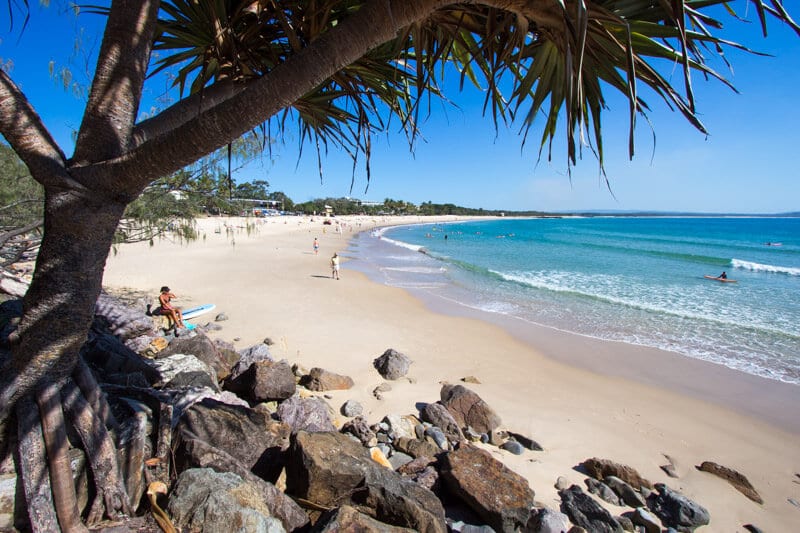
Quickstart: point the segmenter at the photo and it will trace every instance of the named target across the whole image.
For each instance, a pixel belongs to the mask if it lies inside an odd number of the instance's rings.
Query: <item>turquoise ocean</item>
[[[364,272],[377,282],[406,289],[424,298],[436,297],[449,303],[586,336],[663,349],[771,379],[800,385],[800,218],[684,217],[568,217],[564,218],[504,219],[437,224],[414,224],[361,233],[352,240],[347,255],[353,259],[345,266]],[[703,278],[724,271],[737,283],[723,283]]]

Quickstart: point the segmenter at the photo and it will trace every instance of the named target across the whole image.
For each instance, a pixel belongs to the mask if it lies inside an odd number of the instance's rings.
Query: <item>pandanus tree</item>
[[[5,443],[14,431],[24,458],[23,478],[30,519],[34,530],[80,530],[87,521],[130,512],[127,498],[113,459],[113,447],[102,423],[102,397],[79,356],[101,288],[104,265],[125,208],[154,180],[167,176],[257,128],[276,135],[297,124],[303,144],[310,143],[319,151],[334,147],[368,163],[373,133],[387,129],[395,119],[413,141],[417,134],[421,109],[440,94],[441,76],[456,71],[462,83],[473,83],[485,90],[485,111],[495,123],[517,120],[525,134],[537,127],[541,132],[541,147],[548,150],[560,127],[566,141],[568,166],[576,163],[586,145],[603,165],[602,119],[607,91],[617,91],[627,98],[631,156],[635,119],[649,109],[639,90],[644,86],[701,131],[691,86],[692,72],[728,83],[706,61],[732,44],[714,35],[722,24],[711,15],[736,15],[724,0],[141,0],[112,0],[105,10],[107,21],[73,155],[66,155],[11,75],[0,70],[0,132],[44,189],[44,233],[32,281],[23,301],[23,315],[10,339],[10,352],[0,372],[0,429]],[[91,465],[98,498],[90,517],[79,517],[65,454],[66,425],[74,426],[96,458]],[[181,98],[170,107],[142,122],[136,122],[147,76],[165,69],[176,70]],[[774,18],[800,32],[779,0],[749,0],[766,34],[768,18]],[[677,65],[683,74],[676,86],[658,72]],[[152,51],[160,51],[161,63],[151,64]]]

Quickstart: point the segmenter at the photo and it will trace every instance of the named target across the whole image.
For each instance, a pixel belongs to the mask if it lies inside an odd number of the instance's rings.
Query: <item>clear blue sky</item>
[[[554,145],[552,163],[548,163],[546,153],[537,165],[540,130],[535,125],[523,149],[517,126],[495,132],[490,119],[481,116],[481,94],[448,94],[460,108],[435,104],[430,116],[422,125],[423,135],[411,156],[403,135],[393,132],[373,139],[372,178],[368,191],[363,165],[357,169],[351,193],[351,160],[331,151],[324,160],[324,180],[320,183],[313,146],[307,146],[299,163],[297,141],[290,131],[285,144],[274,147],[272,156],[237,172],[237,182],[266,178],[273,190],[281,190],[298,202],[320,197],[351,196],[368,200],[399,199],[415,202],[451,203],[478,208],[515,210],[574,211],[598,209],[757,213],[800,211],[800,180],[796,179],[800,116],[796,95],[800,82],[800,36],[770,20],[769,39],[763,39],[752,8],[746,24],[726,16],[726,37],[775,57],[762,57],[725,49],[735,71],[730,73],[720,61],[712,64],[740,90],[738,95],[720,83],[693,74],[697,108],[710,136],[702,135],[654,95],[646,95],[656,139],[645,121],[638,119],[636,157],[630,162],[627,155],[627,102],[608,90],[606,94],[610,108],[603,113],[606,168],[614,195],[609,193],[599,175],[597,161],[588,148],[568,178],[563,144]],[[78,82],[89,79],[83,73],[94,67],[93,55],[100,43],[96,31],[102,19],[94,14],[75,17],[63,11],[64,2],[55,0],[44,10],[33,0],[31,20],[20,36],[21,17],[15,20],[14,31],[9,31],[5,13],[0,24],[0,59],[13,62],[11,77],[20,85],[68,156],[74,149],[71,132],[80,125],[83,101],[58,86],[50,77],[47,64],[54,59],[59,66],[69,66]],[[163,83],[149,88],[141,111],[147,112],[155,98],[164,91]],[[73,46],[76,33],[82,29],[84,47],[76,52]],[[679,67],[669,76],[681,85]],[[745,0],[737,0],[733,7],[744,10]],[[796,19],[800,19],[800,11],[790,6]]]

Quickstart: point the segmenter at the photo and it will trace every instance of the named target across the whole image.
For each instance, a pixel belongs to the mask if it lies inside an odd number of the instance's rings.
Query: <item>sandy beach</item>
[[[709,509],[712,523],[701,531],[745,531],[743,524],[753,524],[766,531],[797,531],[800,519],[800,483],[800,387],[763,379],[663,351],[590,339],[545,328],[499,322],[497,317],[417,299],[405,291],[376,283],[343,265],[339,282],[331,278],[330,256],[343,253],[352,234],[385,225],[419,222],[417,217],[336,217],[343,230],[323,225],[320,217],[274,217],[262,219],[212,218],[198,220],[199,239],[190,243],[162,240],[121,246],[108,259],[103,285],[112,290],[147,291],[155,301],[160,286],[167,284],[178,297],[174,303],[185,308],[214,302],[216,311],[195,321],[201,325],[221,311],[228,316],[221,331],[209,333],[244,348],[271,338],[273,357],[310,367],[319,366],[354,378],[354,389],[328,393],[336,410],[348,399],[360,401],[370,424],[389,414],[417,413],[417,404],[438,401],[442,382],[456,383],[466,376],[475,376],[481,384],[468,384],[503,418],[502,428],[521,433],[539,442],[545,450],[517,456],[488,446],[494,455],[529,480],[539,502],[557,510],[560,501],[554,485],[559,475],[584,488],[584,475],[574,467],[589,457],[605,458],[634,467],[648,480],[665,483]],[[392,389],[378,401],[371,393],[383,381],[371,362],[390,347],[414,360],[408,378],[391,382]],[[751,501],[724,481],[694,468],[704,461],[713,461],[744,473],[765,500],[762,506]],[[669,478],[659,466],[667,463],[664,453],[674,459],[679,479]],[[448,221],[456,217],[435,217],[423,221]],[[320,241],[319,253],[311,247],[315,237]],[[624,510],[606,505],[614,515]]]

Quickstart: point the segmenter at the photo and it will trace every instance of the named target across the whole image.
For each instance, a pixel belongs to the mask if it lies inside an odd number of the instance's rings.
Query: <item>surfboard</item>
[[[200,306],[182,310],[182,316],[184,320],[188,320],[204,314],[210,312],[216,308],[215,304],[206,304]]]
[[[714,280],[721,282],[736,283],[737,281],[738,280],[726,279],[728,278],[723,278],[707,275],[704,276],[705,279]]]

